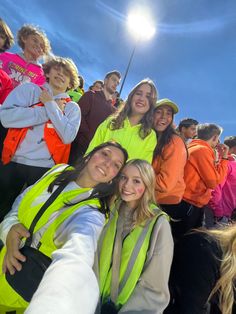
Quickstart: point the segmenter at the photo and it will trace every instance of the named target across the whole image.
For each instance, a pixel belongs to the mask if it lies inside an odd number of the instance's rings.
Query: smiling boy
[[[9,211],[13,201],[19,193],[24,185],[31,185],[37,181],[47,170],[56,164],[61,163],[67,163],[70,151],[70,143],[74,140],[79,128],[81,116],[79,106],[75,103],[71,101],[66,92],[69,88],[75,88],[78,84],[78,74],[77,69],[73,62],[69,59],[59,57],[55,57],[43,65],[45,75],[48,82],[44,84],[42,88],[32,83],[25,83],[15,88],[9,95],[1,107],[0,112],[0,118],[4,127],[9,128],[4,144],[2,159],[3,165],[0,166],[0,206],[2,213],[0,211],[0,221],[4,214],[4,210]]]

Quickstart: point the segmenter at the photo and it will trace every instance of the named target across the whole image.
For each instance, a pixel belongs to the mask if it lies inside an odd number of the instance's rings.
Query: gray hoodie
[[[45,141],[44,140],[44,128],[45,124],[49,119],[51,122],[51,127],[54,128],[61,139],[63,143],[67,144],[72,142],[75,138],[80,126],[81,118],[80,108],[75,102],[71,101],[66,104],[64,112],[63,113],[54,100],[69,97],[66,93],[59,94],[54,97],[49,84],[45,83],[43,86],[53,97],[53,101],[46,102],[43,106],[38,106],[32,107],[32,105],[39,102],[39,97],[42,91],[40,87],[32,83],[25,83],[15,88],[8,96],[3,104],[0,108],[0,119],[4,127],[9,128],[19,128],[30,127],[27,132],[26,136],[17,149],[12,161],[22,164],[32,166],[45,167],[50,168],[55,164],[50,154]]]

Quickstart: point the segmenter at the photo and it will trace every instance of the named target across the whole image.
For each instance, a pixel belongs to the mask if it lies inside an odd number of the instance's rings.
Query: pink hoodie
[[[211,200],[210,199],[209,205],[212,209],[215,217],[222,217],[224,216],[231,217],[233,211],[236,207],[236,160],[232,161],[229,161],[228,166],[228,170],[227,175],[225,179],[222,183],[217,186],[215,190],[213,190]]]
[[[0,54],[0,68],[1,68],[8,74],[12,81],[13,85],[14,88],[20,84],[26,82],[30,82],[35,83],[35,84],[40,86],[44,84],[46,80],[45,79],[42,67],[39,64],[35,63],[28,62],[18,54],[7,52],[5,52]]]

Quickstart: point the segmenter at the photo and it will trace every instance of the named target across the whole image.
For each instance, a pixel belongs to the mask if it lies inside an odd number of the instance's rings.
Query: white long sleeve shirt
[[[87,206],[81,207],[60,226],[57,231],[54,238],[54,242],[58,249],[52,255],[52,263],[47,270],[30,304],[25,313],[30,314],[63,314],[67,313],[74,314],[93,314],[96,307],[99,295],[99,289],[96,277],[92,269],[94,261],[94,256],[97,246],[97,242],[105,221],[104,215],[95,208]],[[16,200],[11,211],[5,218],[0,227],[0,236],[5,244],[7,233],[14,224],[19,223],[17,216],[18,207],[27,190],[25,190]],[[75,182],[71,182],[65,189],[71,190],[78,187]],[[45,191],[45,200],[49,197],[49,193]]]

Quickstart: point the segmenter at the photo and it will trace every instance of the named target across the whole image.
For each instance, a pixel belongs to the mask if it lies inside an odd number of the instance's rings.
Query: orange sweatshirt
[[[153,161],[153,166],[156,176],[156,191],[155,189],[156,199],[158,204],[178,204],[182,199],[184,192],[185,188],[184,175],[184,167],[186,163],[187,159],[187,153],[185,145],[182,139],[178,136],[174,135],[170,143],[164,147],[163,151],[162,156],[157,156]]]
[[[215,157],[214,152],[210,145],[204,140],[196,139],[191,142],[188,146],[189,158],[187,162],[185,167],[184,178],[186,185],[186,189],[183,198],[185,201],[198,207],[202,207],[208,203],[210,199],[211,195],[211,190],[216,188],[217,185],[221,183],[224,179],[227,173],[228,166],[228,161],[222,159],[218,165],[215,164]]]

